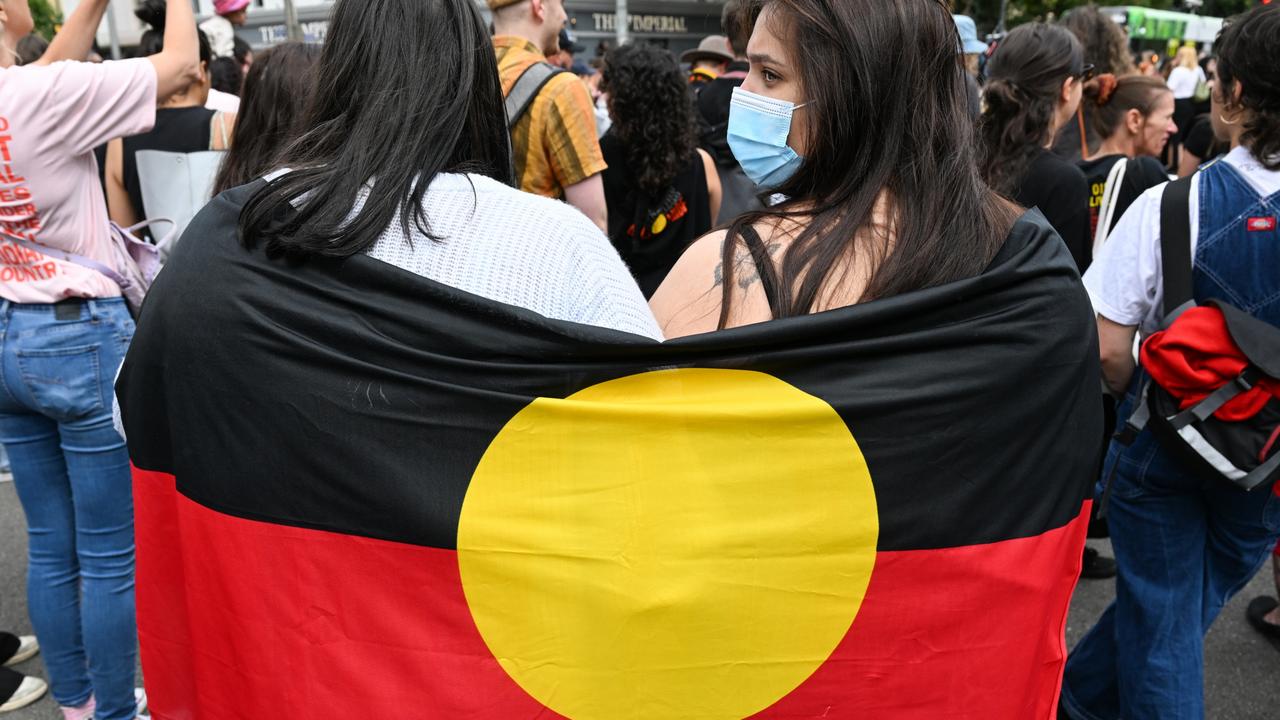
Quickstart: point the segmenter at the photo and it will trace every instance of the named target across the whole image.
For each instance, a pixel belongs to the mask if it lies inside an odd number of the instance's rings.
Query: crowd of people
[[[680,56],[642,41],[606,50],[588,64],[563,55],[567,15],[563,0],[488,0],[490,27],[469,0],[338,0],[324,47],[292,42],[255,52],[235,36],[249,0],[216,0],[216,15],[198,26],[189,0],[144,0],[136,14],[149,26],[133,59],[93,62],[93,37],[108,0],[83,0],[50,43],[34,35],[27,0],[0,0],[0,432],[29,529],[28,610],[50,683],[0,670],[0,713],[52,695],[68,720],[125,720],[147,712],[146,693],[136,686],[133,517],[129,450],[113,421],[114,382],[138,325],[119,285],[120,229],[147,219],[138,152],[224,152],[211,195],[256,184],[235,225],[243,244],[294,262],[365,255],[452,288],[551,318],[664,341],[908,296],[980,276],[1013,237],[1043,231],[1075,264],[1063,297],[1087,290],[1097,316],[1099,363],[1106,430],[1093,446],[1067,449],[1098,460],[1091,537],[1111,536],[1115,560],[1077,546],[1084,578],[1116,578],[1116,600],[1065,662],[1059,713],[1075,720],[1203,718],[1203,637],[1220,611],[1273,555],[1280,597],[1280,486],[1243,491],[1195,467],[1148,427],[1121,442],[1112,436],[1144,412],[1155,355],[1135,361],[1135,343],[1169,329],[1177,316],[1166,304],[1170,180],[1189,177],[1190,301],[1222,301],[1269,326],[1280,327],[1280,6],[1259,7],[1229,21],[1210,52],[1186,45],[1162,64],[1132,53],[1123,29],[1094,6],[1076,9],[1056,23],[1027,22],[988,44],[968,17],[953,16],[935,0],[726,0],[719,34]],[[1280,416],[1280,381],[1263,364],[1248,385],[1268,393],[1247,420]],[[1248,618],[1263,633],[1280,638],[1280,601],[1258,597]],[[16,664],[35,655],[36,639],[0,634],[0,654]],[[1261,468],[1280,454],[1274,434],[1256,457]]]

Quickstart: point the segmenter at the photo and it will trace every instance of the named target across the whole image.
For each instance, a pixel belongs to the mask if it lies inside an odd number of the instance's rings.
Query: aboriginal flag
[[[1065,653],[1063,628],[1081,557],[1101,416],[1095,333],[1089,304],[1065,247],[1037,212],[1021,219],[988,270],[970,280],[863,305],[661,344],[609,330],[556,321],[437,284],[365,256],[289,262],[237,244],[238,211],[258,184],[222,194],[197,217],[150,293],[118,385],[135,473],[138,619],[144,671],[154,715],[161,720],[295,718],[550,719],[1053,718]]]

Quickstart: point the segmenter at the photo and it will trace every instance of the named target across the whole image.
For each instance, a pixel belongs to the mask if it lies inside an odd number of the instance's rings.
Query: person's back
[[[711,228],[720,203],[720,181],[710,156],[695,147],[695,121],[688,87],[674,58],[667,51],[648,46],[623,46],[606,56],[601,87],[608,97],[613,126],[600,142],[609,166],[604,175],[605,194],[609,209],[609,238],[635,276],[647,298],[652,295],[685,249]]]
[[[227,125],[223,122],[214,123],[219,113],[201,106],[157,108],[155,125],[150,132],[126,137],[121,140],[123,152],[121,156],[124,186],[134,213],[134,217],[141,219],[149,216],[143,201],[142,186],[138,171],[137,156],[138,151],[152,150],[177,153],[195,153],[209,150],[220,144],[225,147],[230,137]]]
[[[522,190],[547,197],[563,199],[578,208],[602,229],[607,229],[606,210],[599,174],[606,168],[599,146],[594,105],[584,84],[571,73],[556,73],[535,86],[529,84],[526,105],[511,110],[521,115],[511,128],[513,157],[518,185]],[[558,50],[559,35],[566,18],[562,0],[546,0],[536,12],[530,0],[489,0],[496,32],[493,41],[504,96],[510,96],[522,78],[531,83],[526,73],[539,71],[546,63],[547,54]]]
[[[1088,187],[1082,170],[1045,149],[1059,128],[1073,121],[1082,95],[1082,81],[1087,80],[1092,68],[1084,63],[1082,47],[1074,35],[1061,28],[1033,22],[1015,29],[1002,41],[986,65],[988,81],[984,89],[984,109],[978,124],[982,169],[987,183],[1025,207],[1038,207],[1060,235],[1080,268],[1087,267],[1091,238],[1089,231]]]
[[[482,297],[534,311],[546,317],[621,330],[656,339],[663,339],[625,267],[600,231],[578,211],[560,202],[524,193],[484,175],[438,174],[421,203],[437,241],[415,230],[406,235],[399,223],[392,223],[367,250],[368,255],[427,278]]]
[[[1108,519],[1119,572],[1117,599],[1071,655],[1064,678],[1063,699],[1068,718],[1123,716],[1137,720],[1177,717],[1203,717],[1203,637],[1227,602],[1252,578],[1280,538],[1280,491],[1264,485],[1248,493],[1187,463],[1176,447],[1146,427],[1110,447],[1103,472],[1110,497]],[[1190,177],[1184,217],[1164,217],[1165,194],[1180,187],[1165,185],[1149,190],[1130,207],[1084,279],[1097,311],[1103,377],[1113,392],[1126,396],[1117,413],[1122,424],[1149,401],[1139,388],[1146,379],[1166,370],[1148,354],[1160,331],[1186,328],[1166,315],[1165,291],[1179,281],[1164,276],[1165,227],[1186,227],[1192,264],[1190,295],[1198,305],[1215,299],[1280,329],[1280,233],[1280,125],[1271,109],[1280,98],[1274,70],[1280,62],[1280,7],[1259,7],[1234,20],[1218,37],[1220,82],[1212,94],[1215,132],[1235,147],[1227,156]],[[1205,345],[1214,339],[1209,329],[1182,337],[1208,370],[1216,358]],[[1131,348],[1139,330],[1144,337],[1142,367],[1135,369]],[[1264,447],[1258,461],[1266,461],[1273,447]],[[1230,463],[1220,454],[1222,472]],[[1255,384],[1266,388],[1266,374]],[[1171,195],[1170,211],[1179,206]]]

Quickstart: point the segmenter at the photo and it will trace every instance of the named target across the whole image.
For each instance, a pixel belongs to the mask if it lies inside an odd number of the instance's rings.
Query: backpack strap
[[[1098,217],[1092,251],[1092,255],[1095,259],[1108,238],[1113,222],[1121,188],[1125,179],[1131,159],[1125,159],[1116,162],[1112,167],[1105,182],[1102,203],[1098,210]]]
[[[762,239],[755,229],[750,224],[743,224],[741,228],[741,236],[752,257],[764,293],[769,304],[772,317],[776,319],[783,317],[783,311],[782,298],[779,292],[779,280],[771,257]]]
[[[1189,205],[1192,175],[1169,183],[1163,191],[1161,205],[1161,240],[1164,307],[1164,327],[1169,326],[1186,307],[1193,303],[1193,286]]]
[[[546,62],[538,62],[533,64],[522,73],[513,86],[504,103],[508,121],[508,129],[512,131],[531,106],[533,102],[546,84],[557,75],[566,71],[555,67]]]

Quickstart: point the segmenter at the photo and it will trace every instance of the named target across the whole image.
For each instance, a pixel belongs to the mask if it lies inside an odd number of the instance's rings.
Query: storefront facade
[[[662,0],[632,0],[629,4],[629,35],[631,40],[656,43],[678,53],[694,47],[707,35],[720,33],[720,16],[724,0],[693,0],[670,2]],[[617,27],[616,3],[611,0],[566,0],[572,31],[585,49],[580,56],[593,57],[602,45],[612,46],[616,43]],[[248,24],[236,30],[240,36],[257,49],[286,41],[287,35],[282,0],[256,0],[250,12]],[[308,42],[323,42],[327,33],[331,0],[296,0],[295,4],[304,36]],[[487,6],[480,0],[481,12],[488,18]],[[203,11],[205,5],[212,6],[211,0],[200,0]]]

